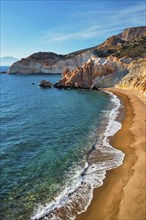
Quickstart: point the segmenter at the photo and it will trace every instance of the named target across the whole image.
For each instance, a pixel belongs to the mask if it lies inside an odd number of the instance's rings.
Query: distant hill
[[[0,66],[11,66],[13,63],[18,61],[20,59],[9,56],[5,56],[7,57],[1,57],[0,60]]]

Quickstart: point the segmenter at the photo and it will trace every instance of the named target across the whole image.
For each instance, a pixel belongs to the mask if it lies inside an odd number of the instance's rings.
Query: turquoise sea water
[[[58,204],[66,204],[67,198],[62,196],[66,196],[68,193],[73,194],[73,187],[83,181],[79,181],[84,174],[83,172],[87,171],[87,161],[89,157],[89,151],[101,140],[109,122],[109,118],[112,110],[116,105],[112,100],[110,95],[99,91],[79,90],[59,90],[54,88],[48,89],[43,89],[38,86],[42,79],[50,80],[51,82],[55,82],[59,80],[60,76],[48,76],[30,75],[26,76],[16,75],[4,75],[0,75],[1,79],[1,158],[1,208],[0,206],[1,219],[5,220],[30,219],[37,219],[37,217],[33,217],[43,209],[42,205],[48,205],[47,214],[51,209],[50,202],[54,201],[53,207],[57,207]],[[101,183],[107,169],[108,164],[104,165],[99,162],[98,167],[99,172],[96,176],[97,182]],[[121,157],[116,157],[120,152],[111,151],[109,160],[112,165],[109,169],[121,163]],[[110,152],[108,146],[102,146],[105,140],[99,144],[104,150],[105,154]],[[79,211],[85,208],[90,201],[89,196],[86,202]],[[99,155],[96,161],[104,160],[103,154]],[[65,219],[63,216],[59,219]]]

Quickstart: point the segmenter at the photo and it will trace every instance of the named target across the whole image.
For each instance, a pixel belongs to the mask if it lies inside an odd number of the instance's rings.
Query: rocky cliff
[[[142,94],[146,95],[146,59],[140,59],[131,62],[127,69],[128,69],[128,74],[121,79],[115,86],[116,87],[125,88],[129,88],[140,91]]]
[[[110,56],[106,58],[96,58],[94,55],[93,57],[89,59],[86,63],[84,63],[82,67],[78,67],[73,72],[68,69],[63,73],[62,78],[56,85],[56,87],[63,88],[85,88],[83,89],[91,88],[89,89],[96,88],[111,87],[116,86],[114,87],[129,88],[139,90],[142,94],[146,95],[146,58],[129,58],[123,57],[125,58],[119,58],[112,56]]]
[[[26,58],[24,58],[19,61],[14,63],[9,69],[9,73],[18,73],[23,74],[34,73],[42,73],[46,74],[51,73],[49,74],[61,73],[68,68],[72,71],[76,68],[83,65],[87,60],[93,56],[100,57],[107,57],[111,55],[118,57],[122,57],[126,55],[130,57],[139,56],[145,53],[146,47],[146,38],[145,40],[146,32],[146,27],[137,27],[131,28],[126,29],[121,33],[115,36],[108,38],[105,42],[100,45],[90,48],[78,51],[65,55],[58,55],[54,53],[50,52],[41,52],[33,54]],[[141,41],[141,48],[136,40]],[[131,51],[132,48],[132,53]]]
[[[100,49],[105,56],[100,56],[96,54],[96,48],[92,49],[93,54],[88,61],[84,63],[81,67],[77,67],[73,72],[69,68],[62,74],[62,78],[56,86],[60,88],[62,87],[66,88],[70,87],[75,88],[98,88],[116,86],[126,87],[130,86],[132,88],[140,90],[143,94],[145,92],[146,82],[146,78],[145,71],[146,67],[145,65],[146,61],[145,56],[146,58],[146,27],[140,27],[138,28],[132,28],[124,30],[122,33],[116,36],[113,36],[105,41],[103,44],[99,45],[98,50],[98,54]]]
[[[142,36],[146,36],[146,27],[142,26],[140,27],[128,28],[124,30],[121,34],[117,35],[120,39],[126,41],[130,41],[134,39],[138,38]]]
[[[110,56],[106,58],[98,58],[94,56],[93,56],[85,63],[84,63],[82,67],[77,67],[74,71],[70,71],[68,68],[63,74],[63,78],[59,81],[59,85],[58,86],[66,87],[66,88],[70,87],[79,88],[90,88],[94,86],[98,88],[99,87],[105,87],[114,86],[127,72],[127,63],[123,60]]]
[[[13,64],[9,69],[9,73],[19,73],[23,74],[34,73],[50,73],[54,74],[63,72],[62,78],[55,86],[59,88],[97,88],[114,86],[126,88],[127,87],[140,90],[144,95],[146,87],[146,26],[142,27],[128,28],[121,33],[115,36],[110,37],[104,42],[98,46],[79,51],[65,55],[58,55],[54,53],[39,52],[32,55]]]
[[[42,73],[45,74],[55,74],[60,73],[60,74],[68,68],[70,68],[70,70],[74,70],[77,66],[80,66],[90,58],[92,54],[92,51],[88,51],[85,53],[77,53],[77,54],[73,56],[72,54],[68,55],[58,55],[54,53],[50,52],[41,52],[33,54],[30,56],[26,58],[24,58],[17,62],[13,64],[10,68],[8,72],[10,74],[17,74],[15,73],[24,74],[31,74],[29,73],[38,74]]]

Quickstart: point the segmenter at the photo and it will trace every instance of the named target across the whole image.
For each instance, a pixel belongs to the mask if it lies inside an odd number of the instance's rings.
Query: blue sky
[[[55,1],[57,0],[26,0],[1,0],[1,52],[0,56],[11,56],[19,58],[25,57],[35,52],[44,51],[51,51],[60,54],[65,54],[74,51],[98,45],[109,37],[117,34],[127,27],[140,26],[146,25],[145,22],[146,16],[145,12],[146,8],[145,1],[141,0],[88,0],[81,1],[77,0],[68,1],[61,0]]]

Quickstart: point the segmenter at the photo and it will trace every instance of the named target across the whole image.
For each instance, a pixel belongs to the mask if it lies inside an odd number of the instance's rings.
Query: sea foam
[[[104,136],[102,132],[93,150],[89,155],[85,164],[84,169],[79,168],[81,167],[76,168],[76,174],[72,177],[68,177],[68,182],[63,191],[50,203],[43,206],[40,205],[34,212],[34,214],[31,218],[31,220],[42,219],[58,220],[69,219],[75,219],[76,215],[86,211],[93,197],[93,190],[98,187],[102,185],[104,180],[106,176],[106,171],[120,166],[123,162],[124,157],[124,153],[112,147],[109,142],[108,138],[114,135],[117,131],[121,129],[121,123],[115,120],[119,113],[119,109],[121,104],[117,96],[109,92],[105,92],[111,96],[111,101],[115,107],[111,110],[106,112],[106,116],[108,119],[108,123],[104,132]]]

